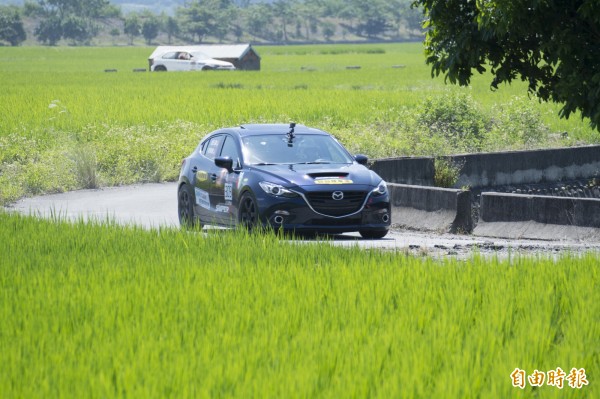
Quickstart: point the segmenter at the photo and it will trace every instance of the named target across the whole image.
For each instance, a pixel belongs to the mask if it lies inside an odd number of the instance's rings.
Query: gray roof
[[[248,51],[253,50],[250,44],[235,44],[233,45],[195,45],[173,46],[158,46],[149,57],[151,59],[158,57],[166,52],[175,51],[201,52],[212,58],[242,58]]]

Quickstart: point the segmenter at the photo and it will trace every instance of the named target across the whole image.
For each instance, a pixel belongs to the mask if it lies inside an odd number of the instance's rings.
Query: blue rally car
[[[391,220],[390,200],[386,184],[377,174],[366,167],[367,157],[362,155],[352,156],[335,138],[323,131],[293,124],[253,124],[217,130],[204,137],[192,154],[183,160],[178,187],[178,213],[181,226],[200,226],[207,224],[226,226],[242,225],[250,229],[269,226],[286,231],[328,233],[339,233],[357,231],[365,238],[383,238],[389,231]]]

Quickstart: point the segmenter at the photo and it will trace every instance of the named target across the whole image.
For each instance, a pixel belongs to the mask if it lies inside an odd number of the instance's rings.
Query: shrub
[[[79,187],[90,189],[96,188],[100,186],[97,174],[97,159],[95,151],[91,146],[87,145],[78,147],[72,151],[71,155],[74,165],[74,173]]]
[[[461,170],[465,163],[461,163],[453,161],[449,158],[443,157],[437,157],[434,161],[434,183],[436,187],[440,187],[449,188],[454,187],[458,180]]]
[[[470,95],[460,91],[451,91],[440,96],[427,98],[418,109],[417,123],[420,128],[441,139],[448,145],[461,152],[475,152],[481,149],[482,140],[488,123],[487,119]]]
[[[491,150],[532,148],[541,146],[547,141],[550,130],[543,122],[538,108],[534,107],[534,102],[529,99],[522,97],[514,97],[508,102],[497,105],[492,108],[492,113],[491,128],[487,134],[486,149]]]

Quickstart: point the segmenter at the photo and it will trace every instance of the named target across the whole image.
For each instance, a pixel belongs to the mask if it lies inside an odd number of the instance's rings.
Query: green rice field
[[[558,104],[542,104],[527,95],[524,85],[517,83],[494,92],[489,88],[490,76],[475,76],[472,86],[465,88],[446,86],[442,77],[432,79],[420,43],[335,45],[256,47],[261,58],[261,71],[190,73],[137,73],[132,70],[148,67],[147,59],[153,47],[92,48],[70,47],[0,47],[0,204],[6,204],[20,197],[90,187],[176,179],[180,162],[206,133],[220,127],[255,122],[296,122],[330,131],[355,153],[364,153],[372,158],[403,155],[430,155],[600,143],[600,134],[579,118],[558,119]],[[117,69],[109,74],[105,69]]]
[[[322,124],[339,128],[394,120],[393,113],[404,107],[416,107],[424,98],[441,94],[449,90],[442,78],[432,79],[429,68],[425,65],[421,43],[401,44],[257,47],[257,51],[262,57],[262,71],[238,71],[231,73],[132,73],[133,68],[148,68],[147,58],[154,48],[112,48],[42,47],[0,48],[0,65],[2,92],[0,130],[1,134],[18,133],[23,129],[81,131],[87,127],[100,125],[125,126],[181,121],[193,122],[211,129],[247,121],[279,121],[293,119],[309,125]],[[489,86],[490,76],[476,77],[472,87],[465,89],[485,109],[517,97],[526,97],[525,85],[516,84],[491,93]],[[583,137],[592,133],[586,123],[573,118],[569,122],[558,120],[555,105],[540,106],[543,120],[555,130],[566,130]],[[47,108],[54,100],[60,103],[54,110]],[[361,66],[360,70],[347,70],[347,66]],[[105,73],[104,69],[117,69],[118,73]]]
[[[271,234],[249,234],[238,231],[214,231],[202,234],[166,229],[149,231],[106,224],[65,223],[0,214],[0,394],[1,398],[101,398],[110,397],[161,398],[284,397],[288,398],[393,397],[419,398],[598,397],[600,306],[598,257],[590,255],[563,256],[559,259],[510,257],[503,260],[474,256],[465,261],[410,257],[400,253],[337,248],[325,242],[307,245],[287,242]],[[556,370],[559,366],[568,375],[572,368],[585,370],[588,384],[572,389],[565,378],[563,390],[550,386],[514,388],[510,375],[516,367],[527,372]]]
[[[306,244],[276,235],[217,230],[200,233],[168,228],[151,230],[115,224],[41,220],[0,211],[0,398],[476,398],[599,398],[600,332],[599,258],[597,253],[499,258],[474,252],[467,260],[410,256],[407,252],[341,248],[317,241]],[[557,104],[540,104],[518,83],[490,92],[488,76],[476,76],[470,88],[444,86],[443,78],[432,79],[419,44],[390,44],[257,47],[262,59],[261,71],[190,73],[132,72],[145,67],[152,48],[0,47],[0,206],[26,196],[111,185],[176,180],[181,159],[189,154],[203,135],[219,127],[254,122],[296,122],[330,131],[354,152],[370,156],[425,155],[600,143],[600,134],[579,119],[559,120]],[[562,390],[549,384],[513,386],[512,372],[556,371],[560,367],[565,373]]]

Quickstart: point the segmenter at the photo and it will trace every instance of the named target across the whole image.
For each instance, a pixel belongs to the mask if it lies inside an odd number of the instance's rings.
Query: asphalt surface
[[[45,218],[57,218],[71,220],[111,221],[126,225],[138,225],[148,228],[170,227],[178,228],[176,183],[157,183],[105,188],[92,190],[83,190],[23,199],[8,207],[8,210]],[[337,235],[328,237],[334,245],[349,246],[357,245],[364,248],[376,248],[401,251],[420,256],[451,256],[461,258],[469,257],[473,252],[496,255],[503,257],[521,253],[530,254],[542,254],[554,256],[564,252],[600,251],[600,243],[594,244],[571,241],[552,241],[501,239],[464,235],[442,234],[406,230],[394,229],[384,239],[378,240],[362,239],[357,233]],[[306,242],[315,241],[307,238]]]

